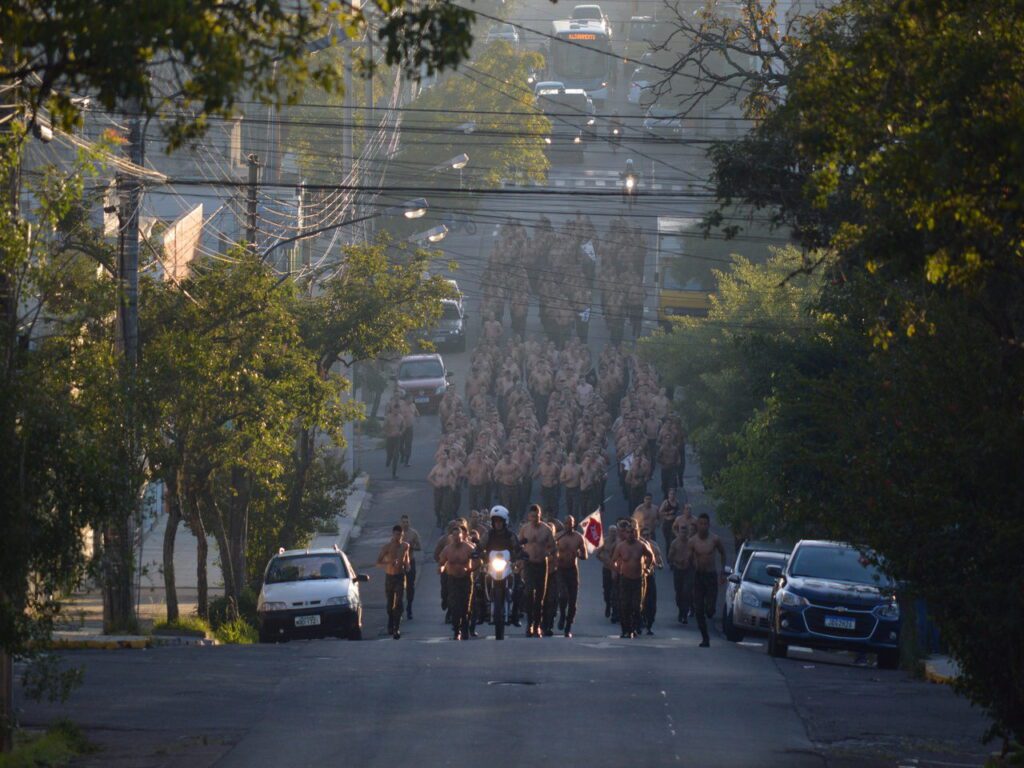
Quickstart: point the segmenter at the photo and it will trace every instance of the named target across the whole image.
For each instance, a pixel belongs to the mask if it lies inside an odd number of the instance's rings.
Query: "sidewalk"
[[[954,684],[960,675],[959,668],[955,660],[947,656],[933,656],[925,661],[925,678],[931,682],[939,684]]]
[[[150,647],[155,642],[148,636],[106,636],[102,634],[102,597],[98,590],[90,589],[71,596],[64,605],[67,621],[53,633],[53,646],[59,648],[87,648],[102,649]],[[143,535],[138,608],[139,618],[144,627],[166,617],[166,604],[162,570],[162,554],[166,517],[161,514],[147,526]],[[338,532],[322,532],[314,535],[309,547],[331,547],[336,544],[343,550],[360,535],[359,517],[368,506],[372,495],[368,492],[369,476],[362,472],[353,482],[342,512],[335,519]],[[186,616],[195,613],[197,605],[196,577],[198,556],[195,538],[183,524],[177,532],[174,560],[180,614]],[[217,596],[223,591],[223,582],[219,564],[219,552],[215,541],[211,536],[208,540],[207,574],[210,598]]]

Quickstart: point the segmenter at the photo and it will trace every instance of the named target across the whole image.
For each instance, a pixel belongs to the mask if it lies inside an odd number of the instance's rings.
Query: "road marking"
[[[606,184],[605,180],[601,179],[597,179],[595,182],[596,186],[600,187],[604,187],[607,185]]]
[[[557,187],[564,187],[565,185],[565,180],[563,179],[556,179],[553,184]]]

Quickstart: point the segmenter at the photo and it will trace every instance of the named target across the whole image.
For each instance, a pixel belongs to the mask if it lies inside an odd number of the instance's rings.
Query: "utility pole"
[[[255,249],[257,233],[257,211],[259,176],[259,164],[258,157],[255,153],[251,153],[247,156],[248,164],[247,211],[246,232],[245,239],[251,249]]]
[[[374,54],[372,22],[368,22],[365,39],[366,61],[369,68],[369,74],[364,79],[364,99],[366,108],[363,112],[365,116],[364,124],[366,128],[364,132],[368,137],[372,126],[376,124],[376,114],[373,109],[374,105]],[[367,242],[373,238],[375,230],[375,220],[368,220],[364,226]]]
[[[104,633],[134,632],[136,623],[133,581],[135,550],[136,518],[139,510],[138,477],[137,369],[139,350],[138,291],[139,226],[142,197],[142,188],[139,178],[120,173],[116,179],[121,203],[118,275],[120,294],[117,313],[119,342],[123,353],[123,376],[126,416],[121,505],[103,533],[102,540]],[[134,102],[128,105],[130,123],[129,140],[129,158],[134,165],[142,166],[145,159],[143,126],[138,103]]]
[[[349,183],[353,188],[358,187],[358,169],[356,165],[353,147],[354,143],[353,98],[352,48],[350,43],[345,47],[343,117],[343,142],[342,151],[344,162],[345,178],[351,176]],[[357,194],[354,188],[349,198],[350,215],[356,217],[355,205]]]

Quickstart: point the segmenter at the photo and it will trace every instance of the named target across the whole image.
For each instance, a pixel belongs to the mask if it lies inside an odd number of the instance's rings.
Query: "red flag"
[[[598,509],[586,517],[580,523],[585,544],[587,548],[588,554],[591,554],[603,545],[603,526],[601,518],[600,510]]]

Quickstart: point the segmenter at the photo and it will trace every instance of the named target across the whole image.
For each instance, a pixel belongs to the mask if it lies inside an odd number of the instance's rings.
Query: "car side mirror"
[[[731,575],[734,573],[734,569],[730,566],[726,565],[723,569],[724,573],[727,575]]]
[[[728,577],[728,582],[738,585],[741,583],[741,578],[739,574],[732,573]]]
[[[782,566],[778,565],[768,565],[765,570],[766,574],[771,577],[776,579],[781,578],[782,574]]]
[[[355,579],[357,583],[365,583],[370,581],[370,576],[367,574],[361,574],[356,574],[356,579]]]
[[[447,371],[445,374],[445,379],[450,381],[453,377],[454,375],[451,371]]]

